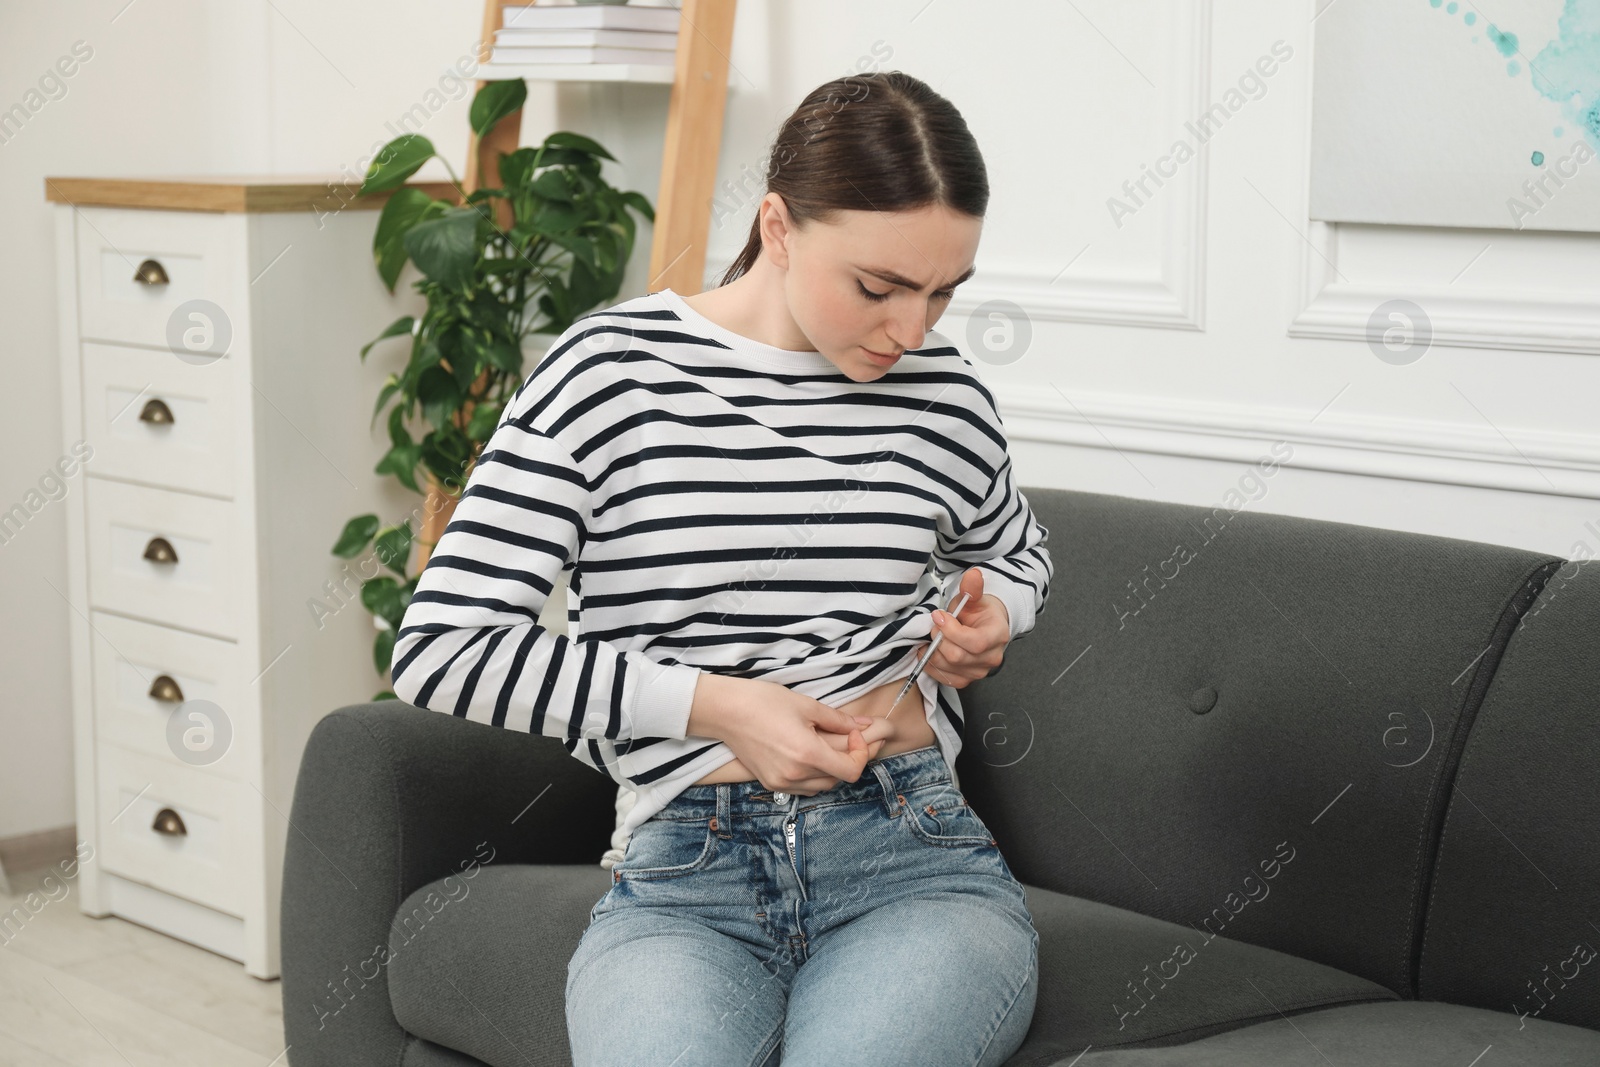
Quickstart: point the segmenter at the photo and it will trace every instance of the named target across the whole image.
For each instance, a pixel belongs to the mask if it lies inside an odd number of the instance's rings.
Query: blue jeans
[[[983,822],[956,788],[939,748],[930,746],[871,761],[858,779],[810,797],[773,792],[756,781],[690,786],[634,831],[607,893],[596,903],[567,971],[566,1016],[575,1067],[852,1067],[993,1067],[1011,1057],[1027,1035],[1036,1002],[1038,937],[1023,891]]]

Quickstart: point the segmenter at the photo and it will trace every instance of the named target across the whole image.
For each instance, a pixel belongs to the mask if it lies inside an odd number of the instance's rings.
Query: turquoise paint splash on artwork
[[[1558,24],[1559,36],[1544,47],[1528,65],[1532,83],[1540,94],[1559,105],[1563,114],[1596,149],[1600,151],[1600,0],[1566,0]],[[1502,56],[1508,58],[1506,73],[1514,78],[1521,73],[1522,64],[1509,56],[1520,55],[1518,36],[1489,23],[1484,32]],[[1544,165],[1544,153],[1535,149],[1529,156],[1535,166]],[[1463,20],[1468,27],[1476,23],[1476,13],[1467,11]],[[1555,126],[1554,137],[1564,137],[1565,126]],[[1429,0],[1431,8],[1439,9],[1445,0]],[[1454,15],[1458,5],[1452,1],[1445,10]],[[1476,35],[1471,40],[1476,44],[1479,39]]]
[[[1486,32],[1503,56],[1509,56],[1517,52],[1518,38],[1514,33],[1504,33],[1491,23]]]
[[[1579,128],[1594,147],[1600,148],[1600,0],[1567,0],[1558,25],[1560,35],[1544,47],[1530,63],[1532,84],[1542,95],[1560,105],[1564,116]]]
[[[1458,4],[1452,0],[1446,7],[1447,13],[1454,15],[1458,9]]]

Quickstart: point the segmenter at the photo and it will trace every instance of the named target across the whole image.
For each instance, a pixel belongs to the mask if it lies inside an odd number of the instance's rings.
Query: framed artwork
[[[1490,6],[1459,0],[1331,0],[1315,18],[1310,217],[1320,221],[1600,232],[1600,0],[1522,0]]]

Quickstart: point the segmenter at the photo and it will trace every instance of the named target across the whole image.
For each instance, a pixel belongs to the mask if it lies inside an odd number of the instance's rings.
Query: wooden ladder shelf
[[[712,201],[724,118],[732,36],[737,0],[682,0],[653,234],[647,292],[669,287],[681,295],[692,295],[702,290]],[[520,109],[502,119],[469,149],[463,185],[470,192],[485,184],[498,184],[498,157],[519,147],[522,113]],[[506,7],[524,6],[532,0],[485,0],[480,63],[486,63]]]

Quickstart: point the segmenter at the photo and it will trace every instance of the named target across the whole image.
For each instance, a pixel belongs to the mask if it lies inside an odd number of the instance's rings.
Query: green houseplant
[[[602,159],[616,159],[598,143],[575,132],[557,131],[540,144],[498,154],[499,186],[466,190],[441,155],[458,197],[440,200],[405,181],[437,154],[431,142],[416,133],[396,137],[377,154],[365,174],[360,194],[393,191],[378,217],[373,245],[376,269],[391,294],[407,261],[421,274],[413,287],[427,299],[423,315],[400,317],[360,350],[361,360],[381,341],[408,335],[411,342],[406,365],[386,378],[373,408],[373,425],[387,404],[390,448],[374,468],[425,497],[419,537],[409,519],[387,526],[373,513],[349,519],[331,551],[350,560],[372,547],[381,571],[361,582],[361,601],[380,626],[373,645],[374,668],[387,681],[397,631],[430,550],[454,508],[474,463],[524,376],[522,343],[530,333],[562,333],[582,314],[617,297],[635,243],[636,226],[629,209],[654,222],[654,210],[642,193],[616,190],[601,177]],[[474,151],[488,130],[523,107],[527,86],[520,80],[486,82],[475,95],[469,112]],[[419,415],[427,430],[415,439],[405,422]],[[420,551],[416,573],[407,573],[413,542]],[[373,699],[395,699],[387,687]]]

